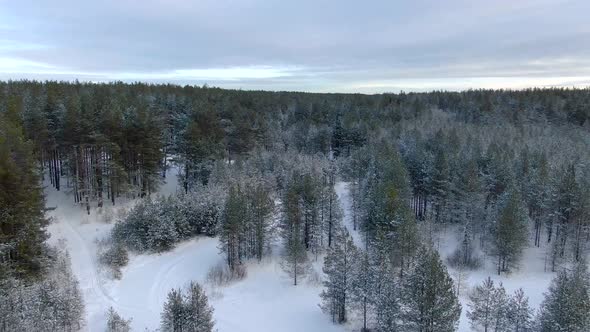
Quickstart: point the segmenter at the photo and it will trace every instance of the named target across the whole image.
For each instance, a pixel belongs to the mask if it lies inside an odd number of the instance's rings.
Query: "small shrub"
[[[121,268],[127,265],[129,260],[128,253],[126,249],[122,245],[118,244],[110,244],[104,252],[101,253],[99,259],[100,263],[108,267],[112,270],[113,276],[117,279],[121,279]]]
[[[309,273],[307,277],[307,281],[310,285],[317,286],[322,285],[322,278],[321,274],[315,269],[312,269],[310,273]]]
[[[107,314],[107,332],[127,332],[131,331],[130,322],[131,324],[131,319],[127,320],[121,317],[111,306]]]
[[[235,269],[231,270],[226,264],[219,264],[212,267],[209,271],[207,275],[207,281],[214,285],[226,285],[234,281],[241,280],[245,278],[247,274],[246,269],[244,265],[237,265]]]
[[[473,253],[465,254],[461,247],[459,247],[447,258],[447,262],[451,267],[458,268],[462,267],[470,270],[474,270],[480,268],[482,264],[481,258],[477,255]]]

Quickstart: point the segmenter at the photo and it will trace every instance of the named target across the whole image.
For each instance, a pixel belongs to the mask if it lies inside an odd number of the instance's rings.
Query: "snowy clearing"
[[[97,208],[91,209],[91,214],[87,215],[84,209],[75,205],[71,197],[48,186],[46,190],[48,206],[57,208],[50,212],[54,222],[49,227],[51,243],[63,242],[70,252],[73,271],[79,280],[86,306],[86,331],[104,331],[106,322],[106,311],[111,306],[124,317],[133,319],[132,326],[134,331],[154,330],[158,328],[163,304],[170,289],[185,286],[191,279],[205,284],[206,274],[212,266],[225,262],[219,252],[217,238],[202,237],[179,244],[174,250],[161,254],[131,255],[129,264],[122,270],[122,280],[112,280],[103,273],[96,257],[97,241],[105,237],[112,227],[112,223],[104,222],[105,217],[114,219],[120,211],[130,207],[134,201],[124,202],[113,209],[108,203],[101,213]],[[216,321],[216,329],[221,332],[238,331],[343,331],[345,327],[334,325],[318,306],[321,286],[305,282],[295,287],[280,266],[280,259],[275,252],[272,257],[259,264],[253,262],[248,265],[247,276],[244,280],[222,287],[206,286]],[[169,174],[170,181],[163,186],[162,193],[166,194],[176,192],[175,174]],[[321,262],[315,262],[316,270],[320,268]]]
[[[219,254],[217,238],[200,237],[180,244],[173,250],[162,254],[132,255],[128,266],[122,269],[122,280],[112,280],[103,273],[96,257],[97,241],[105,237],[113,226],[104,219],[116,219],[119,214],[133,204],[133,200],[119,204],[115,208],[108,206],[101,211],[94,207],[87,216],[84,209],[75,205],[70,196],[47,187],[47,205],[56,209],[50,212],[54,222],[49,227],[52,243],[63,242],[70,252],[73,270],[80,282],[86,305],[86,331],[104,331],[107,309],[111,306],[123,316],[132,319],[133,330],[157,329],[160,321],[160,313],[168,292],[172,288],[184,287],[191,279],[205,284],[206,276],[211,267],[223,263],[223,257]],[[222,287],[206,286],[214,312],[217,331],[344,331],[357,327],[355,323],[343,326],[334,325],[319,308],[321,285],[305,282],[295,287],[280,266],[280,258],[275,247],[272,257],[259,264],[254,262],[248,264],[247,276],[244,280]],[[538,308],[553,274],[544,271],[544,248],[527,248],[520,270],[510,275],[498,277],[495,273],[492,258],[486,257],[485,269],[465,273],[462,283],[466,285],[460,296],[463,307],[459,331],[471,331],[466,317],[468,297],[468,290],[490,276],[495,280],[502,282],[509,294],[522,287],[534,308]],[[348,183],[338,182],[335,187],[345,213],[344,222],[359,247],[363,244],[361,235],[352,229]],[[457,242],[451,230],[446,228],[439,235],[439,249],[443,258],[452,252]],[[175,174],[169,174],[170,181],[163,186],[162,192],[166,194],[176,192]],[[316,271],[321,270],[321,260],[313,264]],[[450,272],[455,280],[459,275],[451,267]]]

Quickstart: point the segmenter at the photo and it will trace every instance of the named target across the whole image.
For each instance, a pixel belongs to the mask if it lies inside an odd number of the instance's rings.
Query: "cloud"
[[[206,83],[232,88],[315,91],[355,91],[370,92],[442,88],[455,89],[496,86],[538,86],[547,83],[587,82],[590,73],[590,23],[586,18],[590,2],[535,0],[474,2],[465,0],[367,1],[302,0],[295,2],[272,0],[215,0],[189,1],[179,0],[33,1],[29,0],[11,1],[0,0],[3,9],[0,14],[0,78],[18,78],[145,81],[196,84]]]

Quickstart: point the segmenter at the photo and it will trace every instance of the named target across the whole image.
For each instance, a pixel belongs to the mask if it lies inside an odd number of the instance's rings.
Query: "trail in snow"
[[[357,230],[354,230],[354,226],[352,218],[352,201],[350,196],[350,192],[349,183],[345,182],[337,182],[335,185],[335,190],[340,202],[341,207],[344,213],[343,222],[345,226],[351,235],[354,243],[357,247],[361,248],[365,248],[363,237],[361,233]]]
[[[130,207],[135,201],[123,202],[113,209],[105,207],[102,212],[94,208],[88,216],[83,208],[74,205],[70,196],[47,187],[47,205],[56,209],[50,212],[54,221],[48,229],[51,235],[50,242],[56,243],[63,238],[71,256],[73,271],[79,280],[86,306],[86,331],[104,331],[107,311],[110,305],[124,317],[133,318],[132,325],[134,331],[154,330],[158,327],[163,304],[170,289],[184,286],[193,280],[203,283],[210,268],[223,262],[223,257],[219,254],[217,238],[202,237],[179,244],[174,250],[162,254],[140,255],[131,256],[128,266],[122,269],[122,280],[111,280],[105,277],[96,261],[97,242],[108,234],[113,225],[101,221],[106,216]],[[216,329],[221,332],[248,332],[281,331],[290,332],[309,331],[326,332],[349,330],[355,327],[354,323],[344,326],[334,325],[324,313],[319,309],[321,286],[305,282],[295,287],[290,279],[281,269],[279,253],[275,250],[272,256],[263,263],[248,263],[248,276],[243,280],[228,286],[214,289],[208,286],[210,301],[215,310]],[[488,275],[502,283],[510,294],[521,286],[530,298],[531,307],[537,308],[553,275],[543,271],[544,251],[536,248],[529,248],[525,252],[521,269],[509,276],[496,277],[491,258],[487,260],[486,268],[468,273],[464,281],[470,288],[482,282]],[[358,246],[364,246],[361,234],[353,229],[350,210],[351,206],[348,183],[338,182],[335,188],[344,212],[344,223]],[[458,242],[451,228],[440,233],[439,249],[443,258],[452,252]],[[459,331],[471,331],[466,317],[467,305],[467,291],[463,291],[460,298],[463,308]],[[169,174],[163,189],[164,193],[176,192],[175,174]],[[313,264],[316,271],[321,270],[321,259]],[[452,276],[456,279],[456,271],[449,269]]]
[[[46,189],[48,206],[57,208],[49,213],[54,219],[48,230],[51,236],[49,241],[55,244],[63,239],[71,257],[73,273],[78,277],[86,306],[86,331],[104,331],[106,324],[106,311],[111,306],[124,317],[132,319],[133,332],[158,329],[163,304],[170,289],[184,287],[192,280],[205,283],[206,275],[210,268],[225,261],[218,250],[218,239],[202,237],[179,244],[171,251],[161,254],[131,255],[129,263],[122,271],[122,280],[111,280],[104,275],[96,261],[97,241],[108,235],[113,225],[101,221],[110,214],[116,215],[121,211],[133,205],[134,201],[118,203],[116,208],[105,207],[102,212],[95,208],[87,216],[84,208],[74,205],[72,197],[49,187]],[[248,263],[248,276],[243,280],[225,287],[213,288],[206,286],[214,312],[218,332],[273,332],[277,331],[294,332],[305,331],[330,332],[343,331],[345,327],[333,324],[319,308],[321,286],[304,282],[296,288],[281,268],[279,252],[275,250],[272,256],[260,264],[255,262]],[[169,172],[162,190],[165,195],[177,191],[176,174]],[[314,264],[317,271],[321,262]]]

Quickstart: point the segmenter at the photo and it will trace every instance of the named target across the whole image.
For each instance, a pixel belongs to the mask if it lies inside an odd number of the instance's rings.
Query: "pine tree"
[[[244,226],[248,215],[246,198],[242,190],[238,185],[230,188],[222,218],[222,222],[220,227],[221,249],[226,253],[228,266],[233,271],[237,269],[241,264],[245,253],[244,242]]]
[[[164,304],[163,311],[161,315],[161,325],[160,330],[163,332],[184,332],[187,324],[187,318],[184,301],[183,295],[181,289],[173,289],[168,293],[167,300]]]
[[[161,325],[160,330],[163,332],[211,332],[214,325],[212,318],[213,308],[208,304],[208,300],[201,286],[195,282],[191,282],[186,291],[179,289],[172,289],[168,294],[161,317]]]
[[[369,255],[368,251],[364,250],[357,250],[356,256],[354,260],[353,273],[351,287],[351,301],[359,311],[360,309],[363,319],[363,331],[367,331],[367,326],[368,316],[372,309],[375,303],[375,294],[374,290],[375,284],[375,271],[374,264]]]
[[[446,221],[445,214],[445,209],[448,203],[450,192],[450,179],[449,166],[444,151],[440,148],[435,157],[431,188],[431,194],[433,203],[436,222],[442,222]]]
[[[187,293],[185,296],[186,324],[185,331],[192,332],[212,332],[214,324],[212,316],[213,308],[209,305],[208,300],[201,285],[195,282],[191,282],[188,287]]]
[[[335,234],[333,246],[329,249],[324,261],[324,265],[323,270],[327,278],[323,283],[325,288],[320,295],[322,299],[321,308],[332,317],[333,322],[342,323],[346,322],[347,318],[347,311],[350,306],[353,280],[353,270],[355,262],[355,258],[358,257],[357,250],[350,235],[345,229],[340,228],[335,230]]]
[[[289,275],[293,277],[293,283],[297,286],[298,279],[301,275],[305,274],[308,268],[307,254],[304,237],[304,228],[303,213],[298,192],[296,187],[290,186],[286,191],[283,201],[283,215],[281,221],[281,231],[284,244],[284,261],[283,266]]]
[[[590,317],[588,313],[590,310],[590,283],[587,265],[582,261],[576,265],[573,271],[562,271],[554,278],[544,299],[541,306],[538,318],[541,332],[565,331],[568,332],[580,332],[590,330]]]
[[[483,284],[476,287],[470,296],[470,302],[469,306],[470,310],[467,312],[467,316],[470,320],[472,328],[476,329],[482,327],[484,332],[489,332],[492,328],[494,320],[494,312],[495,308],[494,299],[494,295],[495,289],[493,281],[488,277],[483,283]]]
[[[44,214],[44,199],[42,189],[40,185],[31,143],[25,139],[16,114],[6,116],[0,112],[0,235],[0,263],[7,264],[11,271],[20,275],[30,276],[37,275],[41,270],[41,262],[44,255],[45,247],[44,242],[47,237],[45,229],[48,222]]]
[[[528,297],[524,296],[524,292],[522,289],[518,289],[509,300],[508,308],[509,308],[508,316],[510,331],[517,332],[528,332],[532,331],[532,310],[529,305],[528,301]]]
[[[400,295],[399,279],[396,278],[396,274],[390,262],[386,259],[380,259],[379,265],[375,267],[374,285],[373,285],[375,314],[376,318],[375,327],[378,332],[397,331],[400,327],[400,320],[401,316],[400,305]]]
[[[417,255],[418,259],[413,268],[403,281],[401,297],[401,316],[403,324],[408,331],[436,332],[455,331],[458,323],[461,311],[461,306],[455,294],[453,282],[439,256],[438,251],[422,248]]]
[[[107,332],[130,332],[131,330],[130,324],[132,319],[126,320],[122,317],[111,307],[110,307],[107,313]]]
[[[502,284],[496,287],[489,276],[481,285],[477,286],[469,296],[470,300],[469,306],[470,310],[466,313],[470,321],[472,328],[476,330],[483,330],[484,332],[493,331],[501,332],[510,331],[509,322],[509,299]]]
[[[260,262],[266,253],[272,239],[272,231],[271,218],[274,207],[274,203],[272,199],[270,190],[264,183],[255,183],[247,187],[248,211],[251,215],[247,218],[250,222],[247,226],[247,232],[249,235],[249,256],[254,257]]]
[[[496,223],[494,231],[494,250],[495,254],[498,258],[497,269],[498,274],[504,271],[508,271],[513,267],[518,264],[521,254],[527,242],[527,231],[528,233],[527,223],[528,217],[521,204],[519,195],[514,191],[509,194],[505,204]]]

